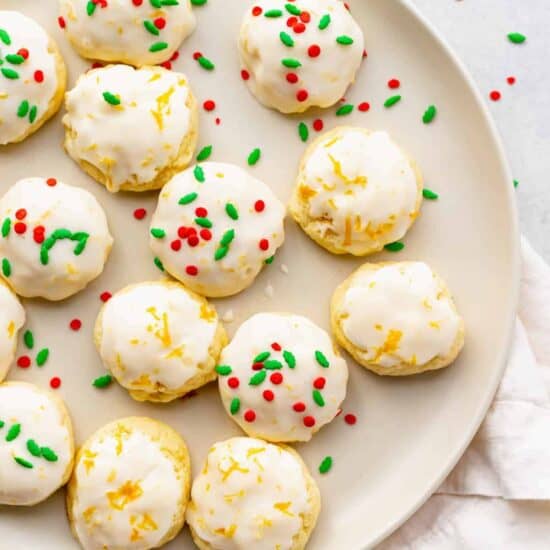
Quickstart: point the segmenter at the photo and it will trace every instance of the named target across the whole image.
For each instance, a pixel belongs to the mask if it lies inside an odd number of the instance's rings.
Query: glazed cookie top
[[[217,297],[235,294],[250,285],[263,266],[283,243],[285,207],[266,185],[235,165],[211,162],[205,162],[178,174],[162,189],[157,208],[151,223],[151,248],[169,273],[195,291],[203,295]]]
[[[101,357],[120,383],[127,388],[147,392],[160,392],[169,397],[194,377],[214,372],[215,360],[210,354],[218,329],[219,324],[216,312],[203,298],[190,292],[178,283],[148,282],[128,287],[114,295],[105,305],[99,318],[96,330],[100,337],[98,344]]]
[[[189,0],[60,0],[60,24],[66,31],[70,41],[80,54],[86,57],[106,61],[127,63],[131,65],[154,65],[168,60],[187,36],[191,34],[195,27],[195,19]]]
[[[79,452],[70,486],[70,516],[73,521],[73,528],[84,548],[106,548],[145,549],[157,547],[172,528],[177,516],[183,512],[184,483],[182,476],[190,473],[177,470],[182,467],[181,457],[167,448],[167,441],[152,438],[150,433],[142,429],[130,419],[122,419],[99,430],[85,444]],[[170,429],[174,436],[180,437]]]
[[[354,274],[338,308],[338,317],[344,335],[356,346],[361,349],[364,360],[385,367],[392,367],[404,362],[414,365],[424,364],[438,356],[442,357],[450,353],[462,326],[462,321],[441,281],[424,262],[404,262],[383,265],[379,268],[360,269]]]
[[[317,430],[334,418],[346,394],[348,371],[346,363],[336,352],[332,341],[327,333],[306,318],[296,315],[272,313],[261,313],[253,316],[240,326],[230,344],[223,350],[218,368],[220,393],[226,410],[248,435],[260,437],[269,441],[308,441]]]
[[[65,483],[70,474],[74,451],[72,429],[70,419],[63,403],[51,394],[30,384],[17,382],[0,383],[0,472],[0,504],[17,505],[33,505],[45,499]]]
[[[39,121],[47,111],[60,86],[65,86],[65,70],[58,74],[56,51],[52,47],[51,39],[42,27],[33,20],[16,11],[0,11],[0,61],[4,62],[0,66],[0,146],[12,142],[29,132],[30,127]]]
[[[312,106],[328,107],[340,100],[347,88],[354,80],[362,60],[364,49],[363,33],[343,2],[339,0],[300,0],[291,3],[284,0],[257,0],[246,12],[241,29],[239,45],[241,60],[246,71],[243,75],[252,91],[261,102],[284,113],[302,112]]]
[[[181,147],[192,128],[192,94],[185,76],[180,73],[169,71],[161,67],[145,67],[138,69],[124,65],[113,65],[92,70],[82,75],[75,86],[66,96],[67,115],[62,119],[67,130],[65,146],[70,156],[76,160],[87,162],[106,177],[108,190],[116,192],[126,183],[144,187],[156,177],[160,171],[176,161]]]
[[[293,538],[306,528],[304,522],[307,517],[312,515],[317,505],[308,498],[316,488],[298,455],[282,447],[253,438],[237,437],[215,444],[209,451],[206,462],[201,472],[194,481],[186,518],[195,535],[212,548],[226,549],[257,548],[289,550],[293,547]]]
[[[4,379],[14,359],[17,341],[17,335],[19,330],[25,322],[25,311],[15,294],[11,291],[7,285],[0,283],[0,382]]]
[[[0,256],[2,275],[8,284],[21,296],[34,297],[40,296],[50,300],[61,300],[79,291],[101,273],[113,241],[109,231],[104,211],[91,193],[79,188],[67,185],[52,178],[35,177],[21,180],[11,187],[0,200]]]
[[[333,241],[327,247],[333,248],[335,252],[362,255],[381,250],[385,244],[401,239],[417,216],[421,201],[421,188],[415,168],[410,159],[400,149],[385,131],[371,132],[362,128],[340,127],[325,134],[312,144],[306,153],[299,172],[291,208],[297,220],[310,226],[305,228],[321,244],[329,240]]]

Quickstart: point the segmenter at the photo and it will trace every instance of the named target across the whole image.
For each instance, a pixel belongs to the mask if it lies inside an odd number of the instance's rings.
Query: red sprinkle
[[[26,368],[30,367],[31,363],[31,360],[29,356],[25,355],[22,356],[17,359],[17,366],[21,368]]]
[[[233,389],[238,388],[240,383],[238,378],[234,377],[232,377],[228,379],[228,386]]]
[[[265,210],[265,202],[262,200],[257,200],[254,205],[254,207],[255,211],[259,213]]]
[[[104,67],[103,63],[99,62],[95,61],[97,62],[93,62],[91,66],[92,69],[95,69]]]
[[[259,248],[264,251],[267,251],[269,248],[269,241],[266,239],[261,239],[259,243]]]
[[[292,28],[298,21],[297,17],[293,16],[292,16],[288,18],[286,23],[288,27]]]
[[[289,73],[286,75],[286,79],[288,83],[294,84],[298,82],[299,78],[295,73]]]
[[[274,397],[275,397],[274,393],[270,390],[265,390],[262,395],[265,400],[269,402],[273,401]]]
[[[29,55],[29,53],[28,49],[24,48],[20,48],[17,53],[19,55],[25,59],[28,59]]]
[[[196,60],[204,56],[202,54],[200,51],[197,51],[193,53],[193,59]]]
[[[501,98],[501,94],[499,91],[495,90],[493,92],[492,90],[489,96],[491,100],[495,101],[499,101]]]
[[[216,106],[215,102],[212,100],[206,100],[203,104],[203,106],[204,110],[210,112],[214,110]]]
[[[34,78],[35,82],[40,83],[42,83],[44,80],[44,75],[43,71],[39,70],[36,70],[34,73]]]
[[[507,77],[507,83],[510,85],[514,85],[516,82],[516,78],[513,76],[509,76],[511,77]]]
[[[316,389],[322,389],[325,387],[326,379],[323,377],[319,377],[314,380],[313,385]]]
[[[46,180],[46,184],[49,186],[53,186],[52,187],[57,185],[57,180],[54,178],[49,178]]]
[[[135,219],[140,220],[144,219],[147,214],[147,213],[146,209],[142,208],[139,208],[135,209],[133,214]]]
[[[65,19],[61,16],[59,16],[58,19],[58,23],[61,29],[65,29],[66,28],[66,24]]]
[[[178,228],[177,232],[179,237],[183,239],[184,239],[188,238],[191,233],[190,232],[190,228],[183,226],[182,226]]]
[[[271,345],[271,348],[275,351],[281,351],[282,348],[279,343],[275,342],[274,341]]]
[[[309,23],[311,19],[311,15],[306,11],[302,11],[300,15],[300,20],[305,23]]]
[[[203,240],[207,241],[211,240],[212,236],[212,234],[210,230],[206,228],[204,228],[200,230],[200,236]]]
[[[257,362],[252,365],[252,369],[256,371],[261,370],[263,369],[264,365],[262,362]]]
[[[307,90],[302,89],[297,92],[296,97],[299,102],[303,102],[307,100],[309,95]]]
[[[176,61],[179,57],[179,51],[175,51],[172,55],[170,59],[170,61]]]
[[[43,243],[45,239],[45,230],[44,226],[36,226],[33,231],[33,238],[36,243],[39,244]]]
[[[241,76],[242,80],[246,81],[249,80],[250,76],[249,72],[247,70],[243,69],[241,71]]]
[[[181,240],[177,239],[175,240],[173,240],[170,244],[170,246],[172,250],[177,252],[178,251],[181,249],[182,244]]]
[[[16,210],[15,217],[19,220],[21,220],[25,218],[27,214],[27,211],[23,208]]]
[[[321,48],[316,44],[312,45],[308,48],[308,53],[309,57],[314,58],[318,57],[319,56],[321,52]]]
[[[25,233],[27,229],[27,225],[23,222],[18,222],[14,224],[14,231],[18,234],[23,234]]]
[[[160,63],[161,64],[159,65],[168,70],[170,70],[172,69],[172,65],[170,61],[167,61]]]
[[[400,87],[400,81],[397,79],[392,79],[388,81],[388,87],[391,89],[396,89]]]
[[[204,218],[207,217],[208,213],[207,209],[206,209],[203,207],[197,207],[195,211],[196,216],[200,218]]]
[[[156,28],[160,29],[161,31],[166,25],[166,20],[162,17],[158,17],[153,21]]]
[[[105,303],[111,299],[112,295],[110,292],[106,291],[104,291],[104,292],[100,294],[100,300]]]
[[[259,6],[254,6],[252,9],[252,15],[256,17],[262,14],[263,13],[263,9]]]
[[[189,236],[188,241],[189,246],[194,247],[196,247],[199,243],[199,238],[194,234],[193,234]]]
[[[367,102],[363,102],[358,105],[358,110],[362,112],[366,112],[370,110],[370,104]]]
[[[61,379],[58,377],[53,377],[50,381],[50,387],[53,389],[58,389],[61,385]]]
[[[186,273],[191,276],[195,276],[198,275],[198,267],[193,265],[188,265],[186,268]]]
[[[354,425],[357,421],[357,417],[353,414],[349,413],[351,414],[346,414],[344,417],[345,422],[350,425]]]
[[[306,405],[302,402],[298,402],[293,405],[293,410],[297,412],[304,412],[306,408]]]
[[[283,381],[283,375],[279,372],[275,372],[271,374],[270,379],[270,380],[273,384],[278,385],[282,383]]]
[[[253,422],[256,418],[256,413],[252,410],[250,409],[245,412],[244,417],[245,421],[249,422]]]
[[[142,5],[143,1],[144,0],[132,0],[132,1],[135,7],[136,5],[137,7]]]
[[[313,427],[315,424],[315,418],[312,416],[306,416],[303,418],[303,422],[306,427]]]
[[[80,330],[81,326],[82,328],[82,323],[80,319],[74,318],[76,319],[71,320],[69,325],[71,329],[71,330],[76,331]]]
[[[216,125],[220,125],[221,121],[221,120],[218,116],[215,120]]]
[[[306,27],[304,23],[300,22],[297,22],[293,27],[294,32],[298,34],[299,34],[303,33],[306,29]]]
[[[324,127],[324,124],[322,120],[320,119],[316,119],[315,121],[314,119],[313,126],[314,130],[318,132],[322,131]]]

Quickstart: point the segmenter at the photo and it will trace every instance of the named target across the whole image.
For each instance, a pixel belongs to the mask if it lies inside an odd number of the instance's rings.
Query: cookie
[[[84,549],[111,549],[140,550],[160,547],[175,537],[183,526],[190,485],[190,464],[187,448],[180,435],[167,425],[149,418],[130,417],[115,421],[101,428],[90,437],[78,451],[74,471],[68,486],[67,497],[67,513],[73,533]]]
[[[284,240],[284,227],[285,207],[265,184],[235,165],[211,162],[205,162],[176,175],[162,190],[151,224],[151,248],[168,273],[199,294],[211,297],[222,297],[236,294],[251,285],[265,263],[270,261]]]
[[[87,58],[110,62],[119,62],[137,66],[158,64],[171,58],[186,37],[192,33],[195,27],[195,19],[189,0],[60,0],[60,24],[65,31],[69,41],[80,55]]]
[[[299,455],[292,448],[267,443],[258,439],[238,437],[215,444],[210,450],[203,468],[194,481],[186,517],[194,541],[201,550],[224,550],[262,548],[268,549],[303,550],[316,524],[320,508],[320,491]]]
[[[62,103],[66,85],[66,68],[57,45],[37,22],[19,12],[0,10],[0,58],[3,62],[0,66],[0,145],[20,142],[37,130],[58,111]]]
[[[0,505],[31,506],[43,501],[68,481],[73,467],[74,447],[72,424],[66,407],[58,397],[31,384],[20,382],[4,382],[0,387]]]
[[[260,313],[251,317],[240,326],[229,345],[223,351],[216,369],[219,375],[219,388],[224,408],[248,435],[275,442],[307,441],[323,426],[334,419],[346,394],[348,371],[346,363],[336,349],[328,334],[308,319],[297,315],[278,313]]]
[[[349,85],[353,83],[363,57],[364,49],[363,33],[344,3],[339,0],[301,0],[291,3],[284,0],[258,0],[247,10],[240,30],[239,49],[244,78],[250,90],[261,103],[285,113],[300,113],[311,107],[329,107],[337,103],[344,95]]]
[[[0,281],[0,383],[5,378],[14,359],[16,351],[18,331],[25,324],[25,311],[22,306],[17,297],[6,284]]]
[[[198,106],[184,74],[167,70],[161,67],[145,67],[137,69],[124,65],[112,65],[107,67],[91,70],[80,77],[75,86],[66,96],[67,113],[62,120],[66,130],[64,146],[67,152],[89,175],[113,193],[122,190],[133,191],[145,191],[160,188],[175,174],[187,166],[195,150],[198,130]]]
[[[322,135],[309,146],[302,160],[290,204],[290,213],[301,227],[312,239],[332,253],[362,256],[382,250],[385,245],[401,239],[412,225],[418,215],[422,200],[422,177],[415,163],[400,149],[386,132],[372,132],[362,128],[338,127]]]
[[[18,181],[0,200],[0,256],[2,277],[18,295],[26,297],[41,297],[54,301],[65,299],[83,289],[102,272],[113,242],[104,211],[92,194],[82,189],[62,183],[54,178],[33,177]]]
[[[331,322],[333,331],[338,341],[361,365],[378,374],[396,376],[413,374],[445,367],[454,361],[464,345],[464,323],[457,310],[451,295],[444,281],[423,262],[392,262],[375,264],[366,264],[357,270],[336,289],[331,302]]]
[[[215,310],[205,299],[176,282],[144,282],[129,286],[115,294],[103,307],[97,319],[94,333],[95,343],[104,364],[122,386],[128,389],[131,396],[138,401],[169,402],[216,379],[215,366],[222,348],[227,342],[226,335]]]

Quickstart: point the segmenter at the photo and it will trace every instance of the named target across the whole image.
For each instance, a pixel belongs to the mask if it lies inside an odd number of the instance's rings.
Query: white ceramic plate
[[[370,101],[369,113],[356,113],[340,121],[389,131],[418,161],[426,177],[426,185],[441,194],[438,202],[425,202],[421,216],[406,239],[406,249],[397,254],[381,254],[371,259],[419,259],[427,261],[447,280],[467,323],[466,349],[454,366],[441,372],[404,379],[384,379],[371,374],[350,362],[351,378],[343,411],[356,413],[359,422],[351,428],[340,417],[314,437],[313,442],[298,447],[317,478],[323,495],[323,510],[309,547],[315,549],[356,549],[374,545],[398,526],[434,491],[458,459],[479,426],[498,383],[505,360],[515,308],[519,262],[516,218],[511,180],[492,122],[472,83],[456,59],[410,5],[400,0],[352,0],[352,10],[365,31],[369,56],[347,98],[350,102]],[[63,134],[59,115],[25,143],[0,150],[1,193],[23,176],[53,176],[92,191],[107,211],[116,244],[103,276],[77,297],[57,305],[25,300],[29,322],[38,344],[51,347],[51,357],[45,368],[12,369],[9,379],[28,380],[46,387],[52,376],[60,376],[64,383],[59,391],[71,410],[79,443],[105,422],[127,415],[146,415],[166,421],[182,433],[190,447],[195,472],[212,443],[240,432],[222,409],[215,385],[203,389],[198,396],[161,407],[135,403],[116,384],[103,392],[92,388],[91,381],[103,371],[91,339],[93,323],[100,306],[99,294],[105,290],[115,291],[127,284],[159,277],[148,248],[148,220],[136,221],[131,214],[136,207],[154,208],[155,195],[111,195],[77,169],[61,148]],[[200,100],[214,98],[218,106],[215,113],[201,113],[201,145],[214,144],[213,159],[245,165],[248,152],[259,145],[264,157],[252,171],[266,181],[281,199],[287,201],[303,145],[296,135],[298,120],[312,121],[319,113],[296,118],[282,116],[257,105],[240,80],[236,44],[239,23],[248,1],[209,0],[208,5],[197,10],[199,29],[183,47],[176,68],[187,73]],[[237,297],[216,302],[221,314],[232,308],[236,318],[228,327],[231,334],[250,313],[263,310],[286,310],[304,314],[328,329],[328,300],[335,286],[362,262],[326,254],[289,221],[286,245],[251,288]],[[42,505],[30,509],[0,508],[0,548],[76,549],[65,517],[62,491]],[[70,86],[90,64],[76,57],[56,24],[56,0],[1,0],[2,9],[17,9],[38,19],[58,40],[69,66]],[[381,105],[390,94],[385,82],[392,77],[401,79],[403,100],[390,110]],[[191,57],[196,49],[216,61],[216,70],[208,74]],[[420,119],[426,107],[433,103],[440,109],[435,123],[423,126]],[[319,476],[316,469],[324,455],[332,455],[335,463],[329,475]],[[193,547],[186,530],[169,548]],[[326,130],[338,124],[332,109],[322,114]],[[74,316],[83,319],[83,329],[76,334],[67,325]],[[265,291],[269,285],[275,292],[270,298]],[[289,274],[281,272],[282,264],[288,265]]]

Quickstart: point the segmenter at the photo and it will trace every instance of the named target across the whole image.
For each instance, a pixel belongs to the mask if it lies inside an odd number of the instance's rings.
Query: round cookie
[[[74,445],[71,421],[66,407],[58,397],[31,384],[20,382],[4,382],[0,387],[0,505],[31,506],[43,501],[68,481],[73,467]]]
[[[214,308],[202,297],[188,290],[177,282],[158,282],[147,282],[129,286],[115,294],[103,307],[97,319],[94,334],[95,343],[104,364],[112,373],[120,384],[129,390],[130,396],[139,401],[169,402],[216,379],[215,366],[222,348],[227,342],[227,337]]]
[[[195,27],[195,19],[189,0],[167,1],[163,0],[60,0],[60,23],[73,47],[83,57],[110,62],[119,62],[137,66],[158,64],[167,60],[173,55],[186,37],[192,33]]]
[[[363,128],[339,127],[322,135],[309,146],[301,162],[298,176],[289,207],[291,214],[304,231],[315,241],[332,253],[362,256],[382,250],[384,246],[403,237],[418,215],[422,199],[422,177],[414,162],[400,149],[386,132],[371,132]]]
[[[201,550],[225,550],[257,548],[289,550],[303,550],[316,524],[320,509],[320,491],[299,455],[292,448],[267,443],[258,439],[237,437],[216,444],[210,449],[203,469],[193,482],[190,501],[186,517],[194,541]]]
[[[1,272],[4,279],[19,295],[26,297],[42,297],[53,301],[62,300],[80,291],[102,272],[113,242],[103,210],[92,194],[82,189],[62,183],[54,178],[33,177],[18,181],[0,200],[0,252]]]
[[[154,253],[171,275],[199,294],[212,297],[222,297],[236,294],[250,285],[263,267],[283,243],[285,208],[266,185],[235,165],[221,163],[205,162],[176,175],[161,191],[157,208],[152,218],[150,244]]]
[[[14,359],[16,350],[18,330],[25,324],[25,311],[22,306],[17,297],[6,284],[0,280],[0,383],[5,378]]]
[[[0,145],[19,142],[37,130],[58,111],[62,103],[66,85],[66,68],[57,45],[37,22],[19,12],[0,10],[0,58],[3,62],[0,66]]]
[[[337,350],[327,333],[305,317],[280,313],[260,313],[251,317],[240,326],[229,345],[221,352],[220,365],[216,367],[219,377],[219,388],[224,407],[230,415],[248,435],[275,442],[307,441],[323,426],[334,419],[346,394],[348,371],[346,363]]]
[[[74,88],[66,94],[67,113],[62,120],[66,130],[64,146],[67,152],[88,174],[112,192],[121,190],[134,191],[145,191],[160,188],[175,174],[187,166],[195,150],[198,131],[198,106],[184,74],[166,70],[161,67],[145,67],[138,69],[124,65],[112,65],[90,71],[80,76]]]
[[[337,288],[333,296],[331,306],[331,322],[333,331],[339,343],[362,365],[380,375],[408,375],[442,368],[452,363],[462,349],[464,342],[464,323],[457,311],[451,295],[444,281],[423,262],[390,262],[375,264],[364,264]]]
[[[187,448],[179,434],[167,425],[149,418],[131,417],[115,421],[101,428],[90,437],[78,451],[74,471],[68,486],[67,497],[67,511],[72,531],[84,549],[108,548],[112,549],[139,550],[160,547],[175,537],[183,526],[190,485],[190,464]]]
[[[292,4],[284,0],[258,0],[247,10],[240,30],[239,49],[243,70],[242,74],[252,92],[261,103],[285,113],[300,113],[311,107],[329,107],[337,103],[344,95],[349,85],[353,83],[364,54],[364,38],[361,30],[342,0],[300,0]]]

